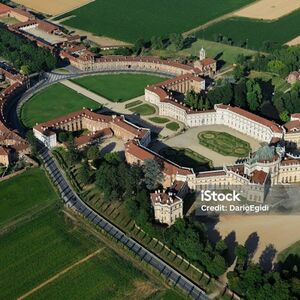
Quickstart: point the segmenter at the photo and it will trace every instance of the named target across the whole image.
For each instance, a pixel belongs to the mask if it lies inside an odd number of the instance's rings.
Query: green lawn
[[[244,18],[233,18],[214,24],[197,34],[198,37],[215,41],[219,34],[232,39],[235,45],[240,46],[248,40],[248,48],[260,50],[264,50],[263,46],[263,42],[266,41],[278,42],[279,44],[283,44],[291,40],[299,35],[300,21],[300,9],[294,12],[277,20],[271,22]]]
[[[58,199],[58,196],[51,185],[43,170],[36,168],[35,169],[31,169],[17,176],[2,182],[0,182],[0,226],[31,211],[42,207],[53,202]]]
[[[180,127],[178,123],[174,122],[171,122],[167,124],[166,127],[167,128],[173,131],[177,131]]]
[[[278,254],[277,260],[283,262],[286,260],[289,255],[298,255],[296,256],[300,257],[300,241],[298,241]]]
[[[44,122],[72,112],[80,110],[84,107],[94,109],[100,108],[100,104],[88,98],[61,84],[55,84],[39,92],[30,99],[23,107],[21,113],[21,118],[24,125],[29,128],[33,126],[37,123]]]
[[[147,104],[143,104],[138,106],[137,106],[130,109],[130,111],[138,114],[144,116],[151,115],[155,113],[155,108],[151,105]]]
[[[199,133],[198,138],[200,144],[208,148],[225,156],[244,157],[248,156],[251,150],[249,143],[246,142],[227,133],[223,132],[207,131]]]
[[[181,166],[186,167],[193,168],[196,172],[210,169],[211,166],[212,168],[212,161],[188,148],[171,148],[167,147],[160,150],[159,154]]]
[[[237,9],[254,1],[255,0],[187,0],[183,1],[179,0],[97,0],[61,16],[60,19],[69,16],[75,16],[63,22],[63,24],[88,31],[100,36],[107,36],[134,43],[137,39],[142,38],[148,40],[153,36],[165,36],[171,33],[175,32],[179,33],[187,31],[222,15]]]
[[[166,80],[166,78],[161,77],[152,75],[138,74],[114,74],[110,75],[99,75],[84,77],[72,80],[72,81],[81,86],[114,102],[123,102],[136,97],[144,94],[144,90],[147,85],[151,85]]]
[[[160,117],[153,117],[148,119],[155,123],[160,124],[164,124],[170,121],[168,118]]]

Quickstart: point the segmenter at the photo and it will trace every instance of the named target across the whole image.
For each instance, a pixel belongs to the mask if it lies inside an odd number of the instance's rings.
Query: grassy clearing
[[[138,106],[137,106],[130,109],[130,111],[138,114],[144,116],[151,115],[155,113],[155,108],[151,105],[147,104],[143,104]]]
[[[223,132],[207,131],[199,133],[198,138],[200,144],[212,150],[225,156],[244,157],[248,155],[251,150],[249,143],[246,142],[227,133]]]
[[[298,241],[278,254],[277,260],[283,262],[287,259],[289,255],[298,255],[296,256],[300,257],[300,241]]]
[[[137,100],[132,102],[131,102],[125,105],[125,108],[131,108],[135,106],[139,105],[143,102],[141,100]]]
[[[2,182],[0,182],[0,226],[31,211],[45,206],[51,203],[58,199],[58,196],[51,185],[43,170],[36,168],[35,169],[31,169],[17,176]]]
[[[208,170],[212,165],[212,161],[201,155],[188,148],[171,148],[167,147],[160,150],[159,154],[168,159],[176,163],[181,166],[192,168],[197,172],[200,171]]]
[[[215,24],[205,29],[205,31],[198,32],[197,37],[215,41],[219,34],[232,39],[235,45],[240,46],[247,42],[248,42],[248,48],[263,50],[263,42],[266,41],[278,42],[279,44],[283,44],[291,40],[299,35],[300,19],[300,9],[290,14],[272,22],[245,18],[232,18]]]
[[[188,0],[184,1],[176,0],[154,0],[150,1],[130,0],[113,0],[109,1],[101,0],[96,1],[61,16],[61,19],[67,16],[75,16],[63,22],[63,24],[88,31],[100,36],[102,35],[134,43],[139,38],[149,39],[153,36],[165,36],[171,33],[176,32],[181,33],[189,30],[199,25],[203,24],[224,14],[235,10],[254,1],[252,0]]]
[[[21,113],[21,119],[24,125],[29,128],[33,126],[37,123],[41,123],[78,110],[82,109],[83,107],[87,107],[92,109],[96,109],[100,107],[100,104],[88,98],[61,84],[55,84],[38,93],[31,98],[23,107]]]
[[[278,74],[269,73],[267,72],[251,71],[250,75],[249,73],[249,78],[257,78],[267,81],[271,80],[275,88],[275,91],[279,91],[284,92],[291,87],[290,86],[283,78],[282,78],[278,76]]]
[[[148,119],[155,123],[160,124],[164,124],[170,121],[168,118],[160,117],[153,117]]]
[[[178,51],[171,45],[167,49],[159,50],[153,50],[149,51],[149,55],[157,56],[165,58],[171,58],[186,57],[191,55],[198,56],[199,54],[199,50],[203,47],[206,51],[207,57],[211,57],[225,62],[225,64],[232,64],[236,62],[236,58],[239,54],[243,54],[246,56],[252,56],[258,52],[256,51],[242,48],[223,44],[211,41],[199,39],[193,43],[191,47]]]
[[[102,75],[90,76],[72,80],[72,81],[81,86],[93,92],[106,98],[111,101],[116,102],[123,102],[136,97],[140,96],[144,94],[144,90],[146,86],[160,82],[167,79],[162,77],[152,75],[138,74],[114,74],[112,75]]]
[[[171,122],[167,124],[166,127],[167,128],[173,131],[177,131],[180,127],[178,123],[174,122]]]

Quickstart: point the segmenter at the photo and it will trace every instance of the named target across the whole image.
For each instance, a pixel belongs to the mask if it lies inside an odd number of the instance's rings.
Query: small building
[[[188,186],[186,182],[180,181],[174,181],[172,186],[166,190],[159,190],[154,192],[150,194],[151,201],[154,211],[154,216],[157,221],[164,224],[171,225],[177,220],[175,219],[183,218],[183,199],[188,192]]]
[[[1,146],[0,147],[0,164],[1,164],[7,167],[10,163],[10,150]]]
[[[204,75],[205,76],[212,76],[216,73],[217,69],[217,61],[211,58],[207,58],[206,55],[206,51],[202,48],[199,53],[199,60],[194,63],[194,68],[199,69],[200,73]]]

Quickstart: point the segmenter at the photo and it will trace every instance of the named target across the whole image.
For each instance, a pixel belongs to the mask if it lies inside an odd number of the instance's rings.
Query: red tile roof
[[[215,60],[211,58],[206,58],[202,60],[201,59],[201,64],[204,66],[211,65],[217,62],[215,61],[217,60]]]
[[[146,159],[158,160],[159,161],[163,164],[163,173],[169,175],[174,175],[178,174],[183,175],[188,175],[193,173],[193,170],[188,168],[181,167],[172,162],[167,160],[156,153],[140,145],[138,141],[132,140],[131,140],[126,143],[125,147],[125,151],[142,161]]]
[[[284,124],[284,126],[287,130],[287,132],[291,132],[300,131],[300,120],[294,120],[289,122],[288,122]]]
[[[266,182],[268,175],[269,174],[261,170],[260,171],[256,170],[254,171],[250,174],[250,181],[251,183],[260,184],[262,185]]]
[[[0,14],[3,14],[8,12],[12,10],[12,8],[4,4],[0,3]]]

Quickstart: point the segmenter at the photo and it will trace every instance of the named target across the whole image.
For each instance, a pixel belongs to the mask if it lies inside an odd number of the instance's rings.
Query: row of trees
[[[56,57],[48,50],[37,46],[35,43],[21,36],[16,34],[9,31],[5,27],[0,27],[0,52],[2,57],[7,60],[16,68],[21,70],[25,73],[31,73],[43,71],[48,71],[53,69],[56,67],[57,61]]]

